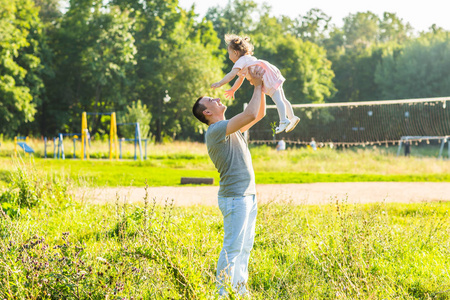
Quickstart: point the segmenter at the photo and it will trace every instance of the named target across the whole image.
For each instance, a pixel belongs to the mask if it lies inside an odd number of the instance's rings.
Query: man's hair
[[[239,52],[241,56],[244,55],[252,55],[253,53],[254,48],[252,44],[250,42],[250,38],[246,36],[242,37],[237,35],[231,34],[226,34],[225,37],[225,42],[231,49]]]
[[[204,110],[206,110],[206,106],[200,103],[200,101],[205,97],[203,96],[202,96],[198,98],[193,107],[192,111],[195,117],[200,121],[208,125],[210,124],[203,113]]]

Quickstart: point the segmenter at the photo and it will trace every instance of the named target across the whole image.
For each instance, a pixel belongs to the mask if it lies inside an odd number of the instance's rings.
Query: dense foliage
[[[224,88],[211,91],[210,84],[220,79],[233,65],[227,58],[223,37],[226,32],[250,35],[255,46],[255,56],[277,65],[287,79],[284,88],[288,99],[293,103],[310,103],[448,96],[450,75],[448,66],[449,32],[430,24],[429,32],[414,33],[410,25],[395,14],[386,12],[381,17],[371,12],[360,12],[346,16],[342,27],[335,26],[327,13],[315,8],[296,18],[272,15],[270,7],[249,0],[229,2],[225,5],[210,8],[204,17],[196,15],[195,7],[188,11],[180,7],[177,0],[71,0],[63,11],[58,5],[58,1],[26,0],[0,0],[0,132],[8,136],[21,135],[54,135],[60,132],[79,132],[82,112],[116,112],[121,119],[132,103],[137,101],[147,106],[150,118],[145,118],[151,136],[158,141],[165,139],[198,139],[204,127],[191,116],[190,110],[193,103],[200,95],[209,94],[223,97]],[[251,94],[251,86],[245,82],[228,108],[231,115],[240,110]],[[88,122],[92,134],[106,132],[107,120],[99,116],[90,116]],[[171,101],[163,101],[167,90]]]

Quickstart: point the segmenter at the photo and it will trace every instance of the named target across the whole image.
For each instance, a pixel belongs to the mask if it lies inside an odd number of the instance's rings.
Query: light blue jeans
[[[255,227],[257,212],[257,203],[255,195],[239,197],[219,197],[218,203],[224,219],[224,236],[223,247],[220,253],[217,268],[217,275],[219,295],[227,295],[224,286],[231,285],[235,291],[242,295],[246,293],[246,285],[248,278],[248,265],[250,253],[253,246],[255,233]]]

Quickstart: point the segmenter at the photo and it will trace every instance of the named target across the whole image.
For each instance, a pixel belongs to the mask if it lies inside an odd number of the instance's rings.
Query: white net
[[[253,143],[262,143],[285,138],[286,142],[297,144],[309,144],[313,137],[317,143],[349,146],[379,144],[397,144],[402,136],[450,136],[450,97],[436,98],[381,101],[293,105],[294,112],[301,120],[297,127],[291,132],[274,135],[271,126],[271,122],[280,122],[275,105],[268,105],[266,117],[252,127],[249,133],[249,141]]]

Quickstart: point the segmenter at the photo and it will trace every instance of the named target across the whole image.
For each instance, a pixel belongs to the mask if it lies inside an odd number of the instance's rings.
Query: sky
[[[272,7],[272,14],[275,16],[285,15],[294,18],[305,15],[307,11],[313,8],[318,8],[328,15],[332,17],[331,22],[339,27],[343,25],[342,19],[350,14],[361,12],[371,11],[381,17],[384,12],[396,13],[398,17],[404,21],[409,22],[416,32],[427,31],[434,24],[447,30],[450,30],[450,0],[444,0],[383,0],[313,0],[252,0],[259,4],[265,2]],[[228,0],[179,0],[179,5],[185,9],[189,9],[195,2],[195,12],[202,17],[204,16],[209,7],[219,6],[224,7]]]

